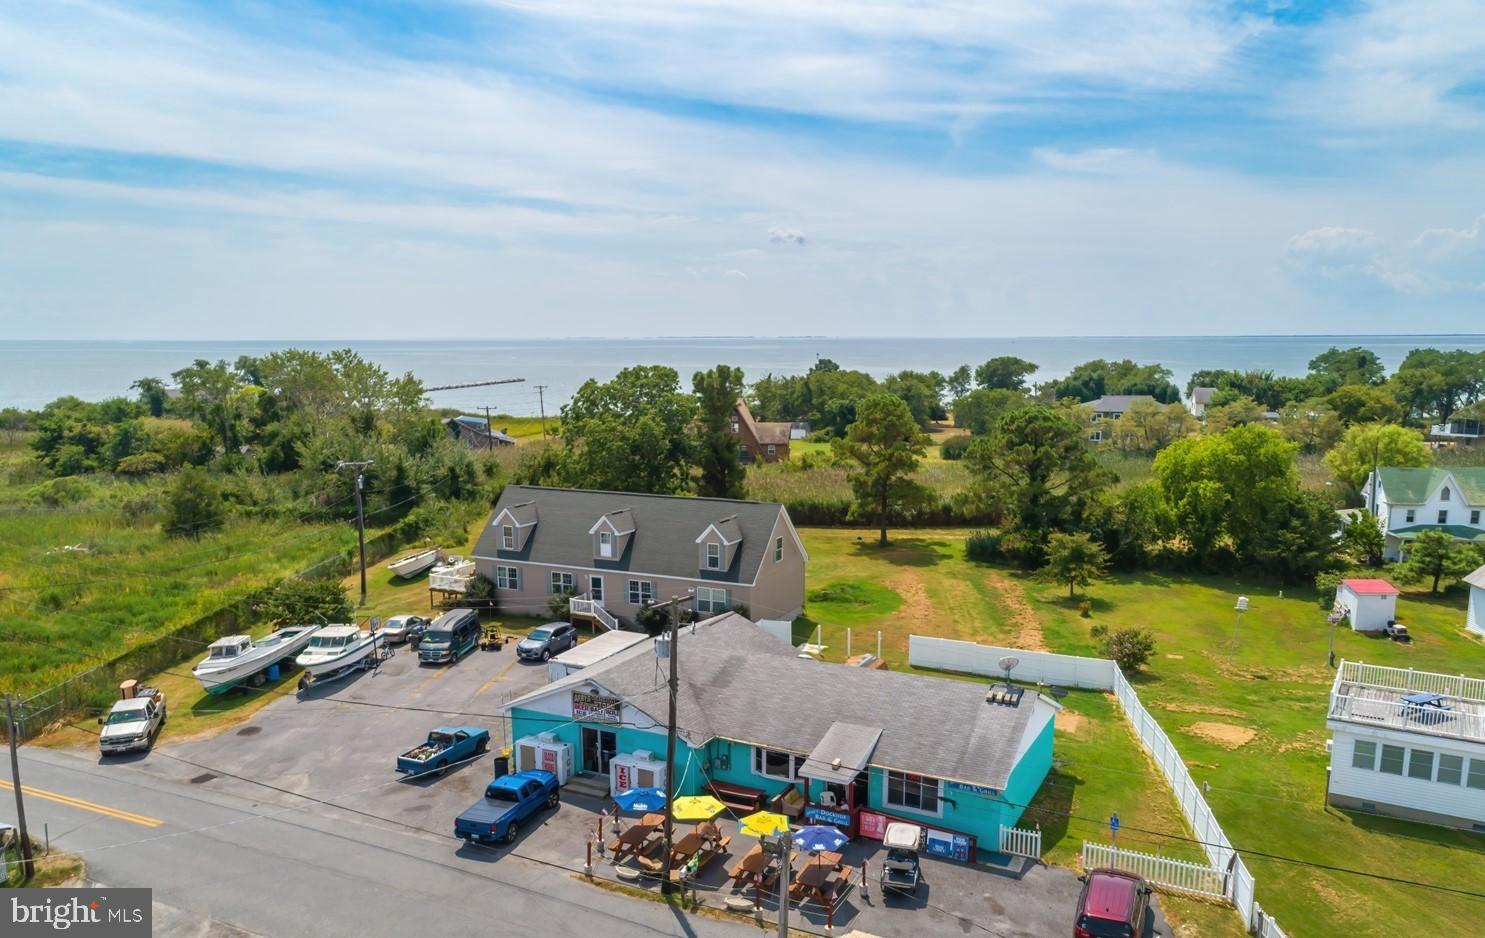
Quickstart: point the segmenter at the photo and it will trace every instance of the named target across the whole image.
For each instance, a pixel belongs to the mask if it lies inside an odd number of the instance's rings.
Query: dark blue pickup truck
[[[544,807],[556,808],[560,800],[557,778],[553,773],[540,770],[528,770],[496,778],[488,785],[483,798],[456,817],[455,835],[470,842],[488,843],[513,841],[521,824]]]

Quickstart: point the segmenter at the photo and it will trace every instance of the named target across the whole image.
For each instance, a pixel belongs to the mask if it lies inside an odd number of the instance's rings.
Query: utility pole
[[[668,693],[669,699],[666,768],[666,811],[663,824],[663,858],[661,891],[665,893],[672,892],[673,809],[676,785],[674,774],[676,751],[677,727],[679,600],[677,596],[672,596],[668,654],[669,664]]]
[[[364,530],[364,505],[363,498],[364,476],[362,470],[373,465],[373,461],[342,461],[337,463],[337,469],[351,467],[357,470],[355,481],[355,497],[356,501],[360,570],[360,604],[365,605],[367,596],[366,556]]]
[[[780,868],[778,900],[779,905],[778,918],[778,938],[788,938],[789,893],[792,877],[790,866],[791,842],[791,834],[787,830],[777,833]]]
[[[484,408],[486,418],[487,438],[487,451],[493,449],[493,428],[491,422],[490,409],[487,404]]]
[[[7,733],[12,776],[11,781],[15,796],[17,817],[24,881],[29,882],[34,876],[34,863],[24,810],[22,785],[20,776],[18,760],[18,729],[14,716],[14,707],[11,695],[6,693]]]
[[[547,427],[544,409],[544,390],[549,386],[545,385],[536,385],[539,397],[539,403],[543,436],[544,442],[547,438]]]

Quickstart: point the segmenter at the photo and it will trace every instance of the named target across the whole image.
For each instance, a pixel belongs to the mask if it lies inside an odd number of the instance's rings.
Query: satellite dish
[[[1019,659],[1013,656],[1004,656],[999,659],[998,665],[1001,670],[1009,672],[1019,665]]]

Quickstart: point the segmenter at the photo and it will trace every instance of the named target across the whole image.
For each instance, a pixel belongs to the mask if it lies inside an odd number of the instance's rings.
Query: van
[[[477,646],[483,630],[477,613],[474,609],[460,608],[442,614],[425,628],[418,652],[420,662],[431,663],[454,663]]]

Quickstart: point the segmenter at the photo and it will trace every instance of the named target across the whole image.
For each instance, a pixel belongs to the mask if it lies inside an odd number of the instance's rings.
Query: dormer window
[[[516,550],[516,538],[514,525],[503,525],[501,531],[503,549],[508,550]]]
[[[709,541],[706,545],[706,568],[710,570],[717,570],[721,569],[722,563],[722,545]]]
[[[598,532],[599,556],[602,558],[612,558],[613,554],[613,533],[607,530]]]

